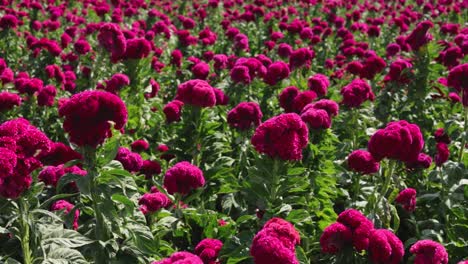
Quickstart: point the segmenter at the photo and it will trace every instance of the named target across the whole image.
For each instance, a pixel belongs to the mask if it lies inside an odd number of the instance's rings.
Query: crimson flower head
[[[55,202],[54,202],[51,207],[51,211],[58,211],[63,210],[68,214],[74,207],[74,205],[65,200],[59,200]],[[78,228],[78,221],[80,213],[80,211],[79,210],[75,210],[74,216],[74,220],[73,225],[74,230],[77,230]]]
[[[448,264],[448,254],[444,246],[434,241],[430,240],[421,240],[417,242],[410,248],[410,252],[415,255],[414,264],[427,264],[429,263],[434,264]]]
[[[373,223],[360,212],[354,209],[349,209],[342,212],[338,217],[337,222],[341,223],[350,229],[352,233],[352,241],[354,248],[358,251],[367,250],[369,246],[369,237],[370,233],[374,228]]]
[[[409,212],[413,212],[415,210],[416,206],[416,195],[417,193],[415,189],[411,188],[407,188],[407,189],[402,190],[398,195],[395,200],[397,203],[402,205],[405,210]]]
[[[369,250],[370,258],[374,263],[389,264],[396,264],[401,263],[405,252],[404,249],[403,244],[399,238],[392,232],[388,230],[384,229],[375,229],[370,232],[369,239]]]
[[[126,107],[123,101],[117,95],[103,91],[85,91],[76,94],[59,106],[59,115],[66,118],[63,125],[64,130],[69,134],[71,142],[79,146],[88,146],[95,147],[104,142],[104,139],[111,136],[111,122],[114,122],[114,129],[122,129],[125,125],[127,121],[128,115]]]
[[[167,124],[168,123],[177,122],[181,120],[182,108],[184,104],[182,101],[177,100],[173,100],[164,106],[163,111],[164,115],[165,114]]]
[[[274,85],[281,81],[281,80],[285,79],[289,76],[290,72],[289,67],[285,62],[280,61],[272,63],[268,66],[266,75],[264,79],[264,82],[270,85]]]
[[[466,77],[468,74],[468,63],[466,63],[457,66],[451,69],[448,75],[447,80],[447,86],[455,88],[459,93],[463,90],[468,90],[468,81]]]
[[[143,160],[139,154],[133,152],[126,148],[122,147],[120,147],[116,156],[115,159],[116,160],[122,163],[124,169],[130,172],[136,172],[140,170],[143,164]]]
[[[193,189],[201,187],[205,184],[205,180],[202,171],[196,166],[188,162],[184,161],[176,164],[172,167],[168,169],[164,177],[164,186],[170,195],[171,194],[178,193],[183,194],[187,194]]]
[[[419,23],[413,31],[406,38],[406,43],[410,46],[413,51],[418,51],[421,47],[425,45],[432,40],[432,35],[428,33],[429,29],[433,27],[434,26],[432,22],[427,20]]]
[[[152,262],[152,264],[204,264],[202,260],[197,256],[191,253],[183,251],[174,253],[168,258],[158,261]]]
[[[380,165],[377,161],[375,161],[371,154],[367,151],[363,150],[354,150],[348,157],[348,167],[354,171],[364,174],[371,174],[379,171]]]
[[[214,264],[223,246],[223,244],[220,240],[216,239],[206,238],[199,242],[195,248],[194,253],[200,257],[203,261],[204,264]]]
[[[368,145],[368,150],[378,162],[384,158],[394,159],[406,162],[413,162],[418,160],[418,157],[424,145],[424,141],[420,130],[417,125],[409,123],[405,120],[389,122],[386,127],[377,131],[370,139]]]
[[[322,250],[322,252],[326,253],[335,254],[339,252],[348,245],[351,245],[352,241],[352,232],[350,228],[340,223],[337,222],[330,225],[324,229],[323,233],[320,238],[320,243]]]
[[[260,107],[257,103],[253,102],[242,102],[234,108],[229,111],[227,115],[227,121],[229,125],[240,130],[246,130],[252,127],[252,126],[256,126],[260,125],[263,115],[261,111]]]
[[[6,111],[13,109],[15,106],[19,106],[21,103],[21,97],[17,94],[4,91],[5,92],[0,92],[0,113]]]
[[[154,213],[155,212],[172,204],[170,200],[165,194],[158,191],[153,192],[153,191],[149,193],[145,193],[139,200],[138,203],[140,206],[140,211],[144,214]]]
[[[113,61],[117,61],[119,59],[124,55],[126,50],[127,44],[125,37],[120,28],[117,24],[108,23],[101,26],[97,37],[100,45],[109,52],[111,53],[111,57]]]
[[[315,74],[308,79],[308,89],[314,91],[317,95],[321,96],[325,96],[327,94],[330,83],[328,77],[322,74]]]
[[[355,79],[349,84],[342,88],[341,93],[343,96],[343,104],[351,108],[359,107],[363,103],[368,100],[373,101],[375,98],[375,96],[371,89],[370,85],[365,81],[361,79]]]
[[[256,130],[251,140],[251,142],[257,151],[268,155],[273,158],[279,158],[283,160],[298,160],[302,159],[302,149],[305,148],[308,142],[308,129],[306,124],[301,120],[300,116],[294,113],[289,113],[283,114],[274,117],[261,124]]]
[[[215,106],[216,102],[216,95],[214,91],[212,86],[203,80],[195,79],[183,83],[178,86],[177,94],[175,99],[181,101],[185,104],[201,107],[211,107]]]
[[[250,252],[254,259],[255,264],[267,264],[271,263],[286,264],[297,264],[299,263],[296,257],[295,250],[295,246],[300,243],[300,238],[299,234],[292,224],[280,218],[274,218],[269,220],[255,236],[253,240]]]

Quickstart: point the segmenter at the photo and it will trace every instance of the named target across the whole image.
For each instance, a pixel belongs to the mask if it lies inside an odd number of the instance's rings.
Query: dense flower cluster
[[[308,129],[306,125],[297,114],[291,113],[286,114],[282,114],[272,118],[261,124],[256,130],[251,140],[252,144],[259,153],[264,153],[273,158],[279,158],[283,160],[298,160],[302,159],[302,149],[305,148],[308,142]]]
[[[183,194],[187,194],[193,189],[201,187],[205,184],[205,180],[202,171],[197,167],[188,162],[184,161],[185,162],[179,162],[169,169],[167,171],[164,177],[164,186],[168,193],[171,194],[178,193]]]
[[[266,222],[262,229],[255,236],[252,242],[250,252],[254,259],[255,264],[267,264],[271,263],[286,264],[297,264],[299,263],[296,257],[295,250],[295,246],[300,243],[300,238],[299,234],[292,224],[280,218],[273,218]]]

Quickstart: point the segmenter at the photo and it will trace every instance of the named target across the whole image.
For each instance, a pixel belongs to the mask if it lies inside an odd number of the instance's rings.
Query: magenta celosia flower
[[[230,76],[232,80],[234,83],[238,83],[242,82],[243,83],[248,84],[252,81],[251,80],[249,73],[249,68],[245,66],[241,65],[240,65],[233,67],[230,72]]]
[[[403,244],[399,238],[392,232],[388,230],[384,229],[375,229],[370,232],[369,239],[369,250],[370,258],[374,263],[385,264],[399,264],[402,260],[405,252]]]
[[[128,116],[126,107],[123,101],[117,96],[111,93],[100,91],[85,91],[74,95],[68,100],[59,106],[59,115],[65,117],[63,127],[70,137],[70,142],[77,144],[79,146],[88,146],[95,147],[104,142],[105,138],[111,136],[111,124],[108,122],[113,121],[115,129],[122,129],[126,123]]]
[[[122,88],[129,85],[130,84],[130,80],[128,76],[124,74],[118,73],[116,74],[114,74],[110,79],[105,81],[106,85],[104,89],[109,92],[114,93],[114,94],[121,90]]]
[[[17,164],[17,157],[15,153],[11,150],[7,148],[1,147],[0,148],[0,178],[4,178],[9,176],[12,175]]]
[[[136,152],[142,152],[149,149],[149,144],[146,140],[142,139],[140,139],[131,143],[131,149]]]
[[[263,115],[261,111],[260,107],[257,103],[251,102],[242,102],[234,108],[228,112],[227,117],[227,121],[229,125],[236,128],[240,130],[246,130],[253,126],[257,126],[260,125]]]
[[[254,237],[252,245],[250,249],[250,254],[253,256],[255,264],[269,264],[273,263],[282,264],[297,264],[299,263],[295,254],[295,251],[283,246],[281,240],[277,237],[268,235],[262,230]]]
[[[139,200],[138,203],[140,206],[140,211],[144,214],[154,213],[155,212],[170,205],[172,203],[168,197],[163,193],[159,192],[153,192],[149,193],[145,193]]]
[[[281,61],[277,61],[269,65],[264,79],[264,82],[270,85],[274,85],[286,78],[289,77],[290,72],[289,67],[287,64]]]
[[[119,26],[116,24],[107,23],[107,24],[102,25],[97,36],[99,44],[104,47],[107,51],[111,53],[112,60],[115,61],[122,57],[124,55],[127,45],[126,40]]]
[[[331,127],[331,118],[328,113],[324,110],[320,109],[317,109],[310,107],[306,110],[302,112],[300,116],[303,121],[308,124],[311,129],[327,129]]]
[[[382,72],[386,65],[385,61],[382,58],[375,55],[370,55],[372,56],[367,57],[363,64],[363,67],[359,74],[360,78],[372,80],[375,76],[377,74],[381,72]]]
[[[195,79],[197,79],[206,80],[209,74],[210,70],[210,66],[206,63],[202,61],[201,61],[197,63],[191,68],[191,70]]]
[[[290,86],[283,89],[279,96],[279,102],[280,106],[284,109],[286,113],[293,112],[294,99],[295,99],[300,92],[298,88],[294,86]]]
[[[152,179],[150,178],[154,175],[160,174],[161,172],[161,165],[159,162],[150,160],[144,160],[140,170],[140,173],[144,174],[147,180],[148,179]]]
[[[430,21],[426,20],[419,23],[416,27],[411,33],[411,34],[406,37],[406,43],[410,46],[413,51],[418,51],[421,47],[425,45],[432,40],[432,35],[428,33],[428,30],[433,27],[433,23]]]
[[[81,154],[75,151],[70,147],[60,142],[54,142],[56,143],[52,143],[50,151],[43,153],[41,153],[38,157],[43,164],[57,166],[65,163],[72,160],[78,159],[82,159],[82,158]]]
[[[18,25],[18,21],[17,17],[11,14],[6,14],[1,18],[0,19],[0,28],[5,29],[12,29],[17,27]]]
[[[16,78],[14,82],[16,88],[20,94],[25,94],[32,95],[37,92],[41,90],[43,87],[43,82],[41,79],[35,78]]]
[[[337,222],[330,225],[324,229],[323,233],[320,238],[320,243],[322,250],[322,252],[331,254],[335,254],[341,251],[344,247],[352,245],[352,232],[350,228],[340,223]]]
[[[364,150],[354,150],[348,157],[348,166],[350,169],[363,174],[371,174],[379,171],[380,165],[377,161],[376,162],[370,153]]]
[[[184,103],[181,101],[177,100],[173,100],[164,106],[163,111],[164,115],[165,114],[167,124],[168,123],[177,122],[181,120],[182,106],[183,108]]]
[[[347,106],[351,108],[358,107],[363,103],[368,100],[373,101],[375,96],[371,89],[370,85],[365,81],[360,79],[356,79],[341,89],[341,94],[343,95],[343,99],[342,103]]]
[[[142,59],[148,57],[148,56],[151,51],[151,45],[149,41],[143,38],[134,38],[136,39],[131,39],[127,40],[125,53],[123,56],[124,59]]]
[[[87,175],[87,171],[82,169],[77,166],[67,167],[62,166],[64,165],[60,165],[58,166],[49,166],[44,169],[39,173],[38,178],[41,181],[48,185],[55,187],[57,186],[57,184],[61,177],[68,173],[78,175],[84,176]]]
[[[289,58],[293,51],[292,47],[288,44],[286,43],[280,43],[278,46],[278,55],[283,58]]]
[[[183,83],[178,86],[177,94],[175,99],[183,102],[183,103],[192,105],[200,107],[213,107],[216,103],[216,96],[212,86],[203,80],[195,79]]]
[[[375,133],[371,137],[368,144],[368,150],[378,162],[384,158],[394,159],[406,162],[412,162],[417,161],[419,155],[424,145],[424,141],[420,130],[418,126],[407,122],[407,121],[402,120],[388,123],[384,129],[380,129]]]
[[[37,95],[37,101],[39,106],[53,106],[55,97],[57,93],[57,92],[56,88],[52,85],[47,85],[41,89]]]
[[[291,70],[298,68],[303,67],[309,68],[311,64],[312,59],[316,56],[315,55],[314,51],[307,48],[300,48],[292,52],[289,58],[289,65]]]
[[[74,206],[74,205],[65,200],[59,200],[55,202],[54,202],[51,207],[51,211],[57,211],[64,210],[67,214],[71,212],[73,210]],[[77,230],[78,228],[78,221],[80,214],[80,212],[77,208],[74,213],[74,219],[73,226],[74,230]]]
[[[308,78],[308,89],[313,91],[319,96],[324,96],[327,94],[330,83],[328,77],[322,74],[316,74]]]
[[[251,142],[257,151],[268,155],[273,158],[279,158],[283,160],[298,160],[302,159],[302,149],[305,148],[308,142],[308,129],[306,124],[301,120],[300,116],[294,113],[290,113],[286,114],[282,114],[274,117],[261,124],[256,130],[251,140]]]
[[[441,143],[450,144],[451,140],[449,136],[445,131],[444,128],[438,128],[434,133],[434,138],[437,143]]]
[[[203,264],[203,261],[197,256],[191,253],[182,251],[174,253],[168,258],[158,261],[152,262],[152,264]]]
[[[21,103],[21,97],[18,95],[14,93],[9,93],[11,92],[3,91],[5,92],[0,92],[0,112],[4,112],[12,109],[16,106],[19,106]]]
[[[367,250],[369,245],[369,235],[371,231],[374,227],[373,223],[368,219],[360,212],[354,209],[348,209],[341,213],[338,217],[337,222],[341,223],[349,228],[352,232],[352,240],[354,248],[358,251]]]
[[[205,180],[202,171],[197,167],[188,162],[184,161],[176,164],[172,167],[168,169],[164,177],[164,186],[170,195],[171,194],[177,193],[184,194],[188,194],[192,189],[196,189],[203,186],[205,184]]]
[[[332,117],[337,116],[339,112],[339,106],[335,101],[327,99],[322,99],[320,100],[315,102],[304,107],[303,112],[307,111],[309,108],[320,109],[325,110],[331,118]]]
[[[406,162],[406,166],[411,169],[424,168],[429,168],[432,162],[432,158],[428,155],[424,153],[420,153],[418,154],[418,158],[416,161],[410,162]]]
[[[204,264],[212,264],[216,263],[216,261],[221,250],[223,246],[223,244],[220,240],[216,239],[206,238],[199,242],[195,248],[194,253],[199,256],[202,260]]]
[[[463,90],[467,90],[468,88],[468,81],[466,77],[468,74],[468,63],[466,63],[457,66],[451,69],[448,75],[447,80],[447,86],[455,88],[459,93]]]
[[[412,212],[415,210],[416,206],[416,195],[417,193],[415,189],[411,188],[407,188],[407,189],[402,190],[396,198],[395,201],[403,206],[403,208],[407,211]]]
[[[407,60],[401,59],[397,59],[390,65],[390,69],[387,75],[385,76],[384,81],[392,81],[402,83],[406,83],[410,82],[411,68],[412,70],[413,65]]]
[[[91,49],[91,48],[90,44],[85,40],[87,39],[80,39],[76,41],[74,45],[74,48],[77,53],[81,55],[87,54]]]
[[[120,147],[116,156],[115,159],[116,160],[122,163],[124,169],[130,172],[136,172],[140,170],[143,164],[143,160],[139,154],[133,152],[126,148],[122,147]]]
[[[440,264],[448,264],[448,255],[446,250],[444,246],[434,241],[430,240],[420,240],[410,247],[410,252],[415,255],[414,264],[425,264],[429,263]]]
[[[436,144],[436,146],[437,152],[434,159],[437,166],[442,166],[448,159],[450,155],[450,151],[449,150],[447,144],[440,142]]]

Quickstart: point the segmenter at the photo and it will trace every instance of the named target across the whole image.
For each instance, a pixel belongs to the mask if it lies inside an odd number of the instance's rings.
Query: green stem
[[[25,264],[31,264],[33,261],[32,253],[30,249],[29,238],[30,240],[30,231],[28,221],[28,212],[29,210],[27,202],[22,198],[20,198],[19,201],[19,207],[21,218],[21,245],[23,253],[24,263]]]
[[[359,175],[353,173],[352,176],[352,185],[353,195],[352,202],[352,206],[356,206],[356,203],[359,196],[360,188],[360,182]]]
[[[271,175],[272,177],[271,185],[270,190],[271,188],[270,197],[270,202],[274,207],[277,197],[278,189],[280,184],[280,180],[281,178],[279,174],[280,172],[279,170],[280,164],[282,161],[275,157],[273,165],[273,170]]]
[[[91,196],[92,200],[92,205],[96,219],[95,232],[95,238],[103,242],[107,241],[109,237],[108,238],[107,230],[105,226],[104,218],[100,210],[99,205],[101,203],[100,194],[97,184],[96,178],[98,175],[96,164],[97,160],[96,149],[87,146],[83,148],[83,154],[85,161],[85,165],[87,172],[87,177],[89,177],[90,189]],[[105,251],[101,249],[97,249],[95,257],[95,263],[105,263],[106,261]]]
[[[385,196],[389,188],[394,170],[395,169],[396,161],[392,160],[389,160],[388,164],[387,173],[385,173],[384,169],[382,172],[383,175],[382,176],[384,179],[385,180],[379,197],[374,205],[373,212],[373,214],[375,217],[378,206],[382,200]]]
[[[467,134],[468,132],[468,106],[466,107],[464,107],[464,131],[459,154],[458,161],[460,164],[463,160],[463,156],[464,156],[466,140],[468,136]],[[468,92],[468,91],[464,91],[464,92]]]

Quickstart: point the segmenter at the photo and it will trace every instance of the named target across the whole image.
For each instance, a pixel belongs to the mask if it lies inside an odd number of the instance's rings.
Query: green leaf
[[[87,264],[89,263],[79,251],[74,249],[59,247],[54,247],[47,255],[43,263],[44,264]]]
[[[72,193],[70,194],[59,194],[55,195],[52,197],[48,199],[41,204],[40,209],[45,209],[45,210],[49,208],[52,203],[58,200],[75,196],[79,195],[79,193]]]
[[[115,159],[116,155],[117,155],[120,144],[119,139],[115,136],[111,137],[113,138],[108,139],[104,145],[103,146],[100,154],[98,158],[98,162],[100,165],[104,165]]]
[[[73,230],[64,229],[60,230],[54,231],[50,233],[48,238],[42,240],[42,244],[45,246],[56,245],[61,247],[72,248],[76,248],[96,242],[82,235],[78,232]]]

